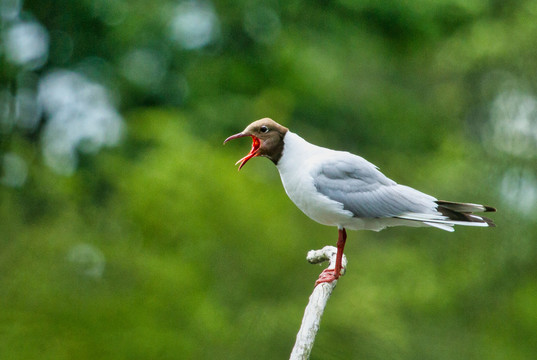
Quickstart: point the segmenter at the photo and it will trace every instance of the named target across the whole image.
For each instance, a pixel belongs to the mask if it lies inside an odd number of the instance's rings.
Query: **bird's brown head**
[[[239,170],[244,166],[249,159],[258,156],[267,157],[277,164],[282,154],[284,144],[283,140],[288,129],[285,127],[268,118],[263,118],[252,123],[246,127],[246,129],[239,133],[228,137],[224,142],[224,144],[231,140],[238,138],[250,136],[252,139],[252,147],[249,153],[235,163],[239,165]]]

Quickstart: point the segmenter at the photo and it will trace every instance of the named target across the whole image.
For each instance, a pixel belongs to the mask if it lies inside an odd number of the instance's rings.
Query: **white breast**
[[[331,155],[333,151],[309,143],[292,132],[288,132],[284,139],[284,147],[282,156],[277,165],[284,188],[288,196],[299,209],[312,219],[324,225],[339,226],[344,226],[352,220],[353,216],[351,212],[343,209],[343,204],[329,199],[329,198],[319,193],[315,187],[313,179],[311,175],[313,169],[324,158]]]

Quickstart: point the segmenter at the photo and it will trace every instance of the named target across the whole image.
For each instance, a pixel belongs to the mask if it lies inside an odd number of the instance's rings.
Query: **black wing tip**
[[[473,215],[474,212],[495,212],[496,208],[489,206],[475,204],[461,203],[452,202],[439,200],[435,202],[438,204],[438,211],[450,219],[465,222],[471,222],[486,223],[488,227],[496,227],[496,226],[492,219],[484,216]]]
[[[490,227],[496,227],[496,225],[493,221],[492,219],[482,216],[479,217]]]
[[[455,211],[461,211],[461,207],[471,206],[474,207],[482,207],[482,209],[476,210],[478,209],[473,210],[468,211],[473,212],[475,211],[480,212],[495,212],[498,210],[494,207],[485,205],[466,203],[455,202],[442,200],[436,200],[438,201],[434,201],[440,206],[442,206]],[[467,210],[464,212],[468,212]]]

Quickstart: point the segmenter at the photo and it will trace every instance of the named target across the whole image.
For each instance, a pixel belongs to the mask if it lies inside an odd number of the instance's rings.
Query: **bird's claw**
[[[339,278],[340,274],[337,274],[337,277],[336,274],[335,269],[326,269],[324,270],[323,270],[319,276],[319,277],[315,283],[315,287],[320,284],[323,283],[330,283]]]

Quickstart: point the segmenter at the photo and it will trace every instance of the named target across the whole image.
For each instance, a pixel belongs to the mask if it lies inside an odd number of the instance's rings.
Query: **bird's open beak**
[[[227,138],[224,142],[224,144],[231,140],[243,137],[247,137],[248,136],[252,137],[252,147],[249,153],[245,156],[237,161],[235,165],[240,164],[238,170],[240,170],[245,164],[249,159],[258,155],[257,152],[258,151],[261,144],[259,139],[256,137],[252,135],[242,133],[238,133]]]

